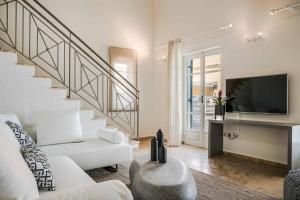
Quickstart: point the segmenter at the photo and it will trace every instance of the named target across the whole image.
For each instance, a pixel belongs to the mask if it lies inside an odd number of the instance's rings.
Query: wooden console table
[[[219,155],[223,153],[223,129],[224,125],[242,125],[246,126],[265,127],[270,128],[283,129],[288,130],[288,149],[287,154],[288,166],[288,170],[300,168],[300,124],[296,124],[275,122],[244,120],[226,119],[224,120],[209,120],[208,141],[208,154],[209,158]]]

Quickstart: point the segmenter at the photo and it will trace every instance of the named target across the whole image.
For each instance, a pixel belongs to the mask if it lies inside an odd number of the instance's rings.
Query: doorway
[[[208,144],[208,120],[214,118],[214,105],[212,101],[213,96],[216,96],[218,91],[221,89],[221,58],[220,49],[213,49],[200,51],[187,54],[183,57],[185,78],[184,83],[184,143],[201,147],[207,148]]]

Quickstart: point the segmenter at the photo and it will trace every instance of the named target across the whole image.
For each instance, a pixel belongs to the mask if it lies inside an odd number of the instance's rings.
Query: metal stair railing
[[[40,3],[36,0],[33,0],[34,4],[24,0],[0,0],[0,40],[8,46],[37,66],[49,75],[63,86],[68,89],[68,97],[77,96],[110,119],[128,133],[133,135],[139,140],[139,90],[119,73],[76,34]]]

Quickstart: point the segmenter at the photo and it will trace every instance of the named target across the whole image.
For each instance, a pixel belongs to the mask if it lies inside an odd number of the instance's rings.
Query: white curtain
[[[168,141],[170,146],[180,146],[182,142],[183,128],[183,71],[182,62],[181,45],[181,41],[179,40],[169,41],[168,46],[168,58],[169,80],[169,136]]]

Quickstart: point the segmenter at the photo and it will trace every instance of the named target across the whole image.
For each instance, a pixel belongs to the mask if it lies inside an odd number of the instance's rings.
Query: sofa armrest
[[[83,199],[94,200],[100,200],[98,199],[105,200],[133,200],[132,194],[131,193],[124,183],[121,182],[116,180],[110,180],[112,181],[107,181],[87,186],[88,187],[77,188],[65,190],[51,192],[47,192],[47,194],[40,195],[40,199],[38,200],[66,200],[64,199],[73,200]]]
[[[124,143],[124,139],[125,139],[124,135],[125,134],[120,131],[111,129],[103,128],[98,131],[98,137],[102,139],[110,142],[114,144],[119,144]]]

